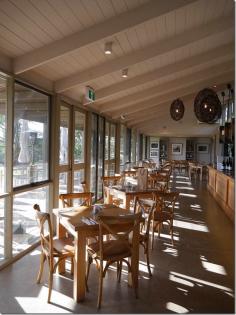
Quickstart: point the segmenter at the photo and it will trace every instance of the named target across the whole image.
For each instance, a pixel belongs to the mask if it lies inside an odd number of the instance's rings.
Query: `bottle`
[[[229,170],[229,159],[227,159],[226,164],[226,170]]]
[[[232,160],[233,159],[229,158],[229,170],[232,171]]]
[[[227,169],[226,168],[226,164],[225,159],[224,157],[222,164],[223,170]]]

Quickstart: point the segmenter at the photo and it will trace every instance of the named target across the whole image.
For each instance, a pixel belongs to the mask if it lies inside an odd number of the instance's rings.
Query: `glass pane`
[[[0,263],[4,258],[4,233],[5,235],[4,227],[5,219],[4,210],[5,204],[4,199],[0,199]]]
[[[69,108],[65,107],[66,106],[61,106],[60,111],[60,152],[59,163],[62,164],[68,164],[68,151],[69,133],[69,127],[70,113]]]
[[[136,154],[135,156],[136,151],[135,153],[136,149],[136,135],[134,130],[132,130],[131,137],[131,162],[135,162]]]
[[[97,148],[97,115],[92,114],[92,122],[91,143],[91,158],[90,181],[90,190],[91,192],[95,192],[96,190],[96,166]]]
[[[6,147],[6,118],[7,98],[7,89],[6,80],[0,77],[0,128],[0,193],[6,192],[5,191],[5,179],[6,181],[5,175]]]
[[[84,181],[84,169],[80,169],[82,170],[76,171],[74,173],[74,192],[83,192],[84,190],[82,185],[80,185],[82,184],[80,183]]]
[[[110,126],[109,122],[106,122],[105,127],[105,160],[108,160],[109,158],[109,126]]]
[[[15,195],[13,199],[13,255],[15,255],[26,249],[39,240],[39,228],[36,221],[35,217],[35,213],[32,206],[36,203],[40,205],[41,211],[46,211],[48,208],[48,200],[49,190],[48,186],[46,187],[40,188],[29,191]]]
[[[111,123],[110,136],[110,160],[116,159],[115,158],[115,137],[116,129],[116,125],[112,124]]]
[[[19,84],[15,84],[14,124],[14,144],[13,151],[14,149],[13,162],[13,186],[15,187],[46,180],[48,179],[49,139],[49,98],[48,96],[26,87]]]
[[[60,173],[59,176],[59,194],[66,193],[68,192],[68,173],[66,172],[62,172],[64,173]]]
[[[82,112],[75,111],[75,125],[74,144],[74,163],[82,163],[84,162],[84,158],[85,138],[85,114],[81,113]]]
[[[98,165],[97,190],[97,199],[98,199],[102,198],[103,194],[103,189],[101,177],[103,176],[103,164],[104,146],[104,119],[101,117],[99,117],[98,136]]]

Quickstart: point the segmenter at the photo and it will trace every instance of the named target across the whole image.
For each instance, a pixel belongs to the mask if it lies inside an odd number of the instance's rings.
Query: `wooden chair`
[[[104,186],[110,186],[117,185],[121,183],[122,177],[121,175],[115,175],[113,176],[105,176],[101,177],[101,179],[103,183],[103,197],[104,203],[106,202],[107,198],[106,189],[105,191]],[[118,206],[122,203],[122,200],[118,198],[113,198],[112,203]]]
[[[158,227],[158,235],[160,238],[160,230],[163,225],[164,221],[165,222],[169,225],[169,229],[171,236],[172,244],[173,246],[173,228],[174,210],[175,204],[179,195],[179,192],[158,192],[154,193],[154,199],[156,202],[156,208],[153,213],[152,224],[152,248],[153,250],[154,240],[154,233]]]
[[[137,196],[135,199],[134,209],[134,213],[141,212],[146,221],[144,226],[145,228],[143,231],[143,226],[140,232],[140,245],[142,245],[144,249],[144,253],[146,257],[147,266],[150,278],[152,275],[150,266],[149,253],[149,242],[150,236],[149,238],[150,226],[153,215],[153,212],[156,207],[156,203],[154,200],[148,199],[143,199]]]
[[[128,176],[131,177],[135,177],[137,175],[137,171],[135,170],[126,170],[128,171],[123,171],[122,176],[124,177]]]
[[[157,173],[155,174],[150,174],[150,188],[155,188],[160,191],[166,191],[168,189],[169,185],[170,176],[167,173],[166,175]]]
[[[74,245],[73,247],[72,239],[68,238],[58,239],[53,239],[53,233],[51,221],[49,213],[44,213],[40,211],[40,206],[36,204],[32,207],[36,210],[36,219],[38,223],[40,230],[41,251],[40,262],[40,267],[39,272],[37,278],[37,283],[40,283],[43,271],[45,259],[46,261],[47,259],[49,267],[48,284],[49,291],[48,289],[48,303],[50,303],[52,287],[53,283],[53,273],[55,273],[57,267],[60,262],[65,259],[70,258],[71,260],[71,273],[73,273]],[[54,262],[54,260],[56,257],[58,261]]]
[[[82,200],[82,204],[81,202],[80,206],[86,205],[84,206],[91,206],[92,204],[92,198],[94,195],[93,193],[89,192],[82,192],[80,193],[71,193],[61,194],[60,193],[59,198],[62,202],[63,207],[69,207],[73,206],[73,201],[76,199]]]
[[[99,224],[99,238],[98,242],[93,243],[88,246],[88,259],[87,274],[86,278],[88,281],[90,266],[94,258],[96,262],[99,272],[99,289],[97,305],[98,310],[101,306],[103,281],[107,270],[112,263],[117,263],[117,273],[118,281],[120,282],[122,267],[122,262],[126,263],[128,267],[128,271],[131,272],[133,278],[133,274],[131,266],[127,258],[132,257],[132,243],[129,242],[129,235],[133,232],[135,227],[140,223],[141,219],[141,213],[136,213],[138,214],[119,216],[121,217],[113,216],[100,216],[97,220]],[[109,240],[104,241],[103,235],[109,235]],[[137,298],[137,288],[134,284],[135,294]],[[120,233],[120,229],[118,229],[118,226],[122,226],[122,233]],[[126,232],[123,231],[124,226],[126,226]],[[104,269],[103,262],[106,262]]]

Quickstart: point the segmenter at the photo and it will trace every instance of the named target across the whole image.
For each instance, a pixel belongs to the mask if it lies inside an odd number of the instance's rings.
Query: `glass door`
[[[84,182],[85,176],[85,132],[86,114],[75,107],[66,103],[62,102],[62,104],[60,107],[60,139],[59,162],[59,194],[63,193],[74,192],[79,192],[83,191],[82,183]]]
[[[104,175],[104,155],[105,123],[105,118],[101,117],[96,114],[92,114],[92,120],[91,127],[92,131],[91,138],[91,162],[90,183],[91,191],[95,193],[95,200],[98,200],[102,198],[103,194],[103,189],[101,177]]]

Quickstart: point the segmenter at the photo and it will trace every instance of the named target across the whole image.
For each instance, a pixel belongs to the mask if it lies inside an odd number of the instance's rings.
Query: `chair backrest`
[[[127,171],[123,171],[122,175],[125,177],[126,176],[135,177],[137,173],[137,171],[135,170],[129,170]]]
[[[112,176],[105,176],[101,177],[103,184],[103,185],[107,186],[111,185],[115,185],[118,184],[121,180],[122,176],[120,175],[116,175]]]
[[[48,213],[41,212],[40,208],[38,204],[36,204],[32,207],[37,211],[35,212],[36,216],[36,219],[39,226],[40,232],[40,238],[42,250],[46,256],[47,255],[48,257],[52,257],[53,251],[53,232],[52,225],[50,217],[50,214]]]
[[[94,195],[93,193],[89,192],[82,192],[80,193],[73,193],[61,194],[60,193],[59,198],[62,202],[63,207],[68,207],[73,206],[73,202],[75,199],[82,200],[82,203],[78,204],[80,205],[91,206],[92,204],[92,198]]]
[[[104,234],[108,234],[112,236],[115,240],[123,240],[127,241],[127,240],[129,236],[134,230],[141,221],[142,217],[142,213],[140,212],[135,214],[130,214],[119,216],[112,216],[100,215],[97,220],[99,224],[99,238],[100,256],[102,260],[103,258],[103,251],[104,247],[103,240],[103,236]]]
[[[172,213],[174,212],[174,210],[175,204],[179,196],[179,192],[158,192],[158,191],[153,193],[153,198],[156,202],[157,208],[155,208],[159,211],[168,211]]]
[[[141,212],[143,217],[148,220],[147,221],[145,233],[148,238],[149,236],[150,227],[152,216],[153,216],[153,212],[156,208],[156,201],[151,199],[142,199],[141,197],[137,196],[135,197],[134,206],[134,212],[136,213]]]
[[[157,173],[155,174],[150,174],[151,187],[154,188],[156,188],[161,191],[166,191],[168,189],[168,185],[170,178],[169,174],[168,173],[164,175],[164,174]]]

